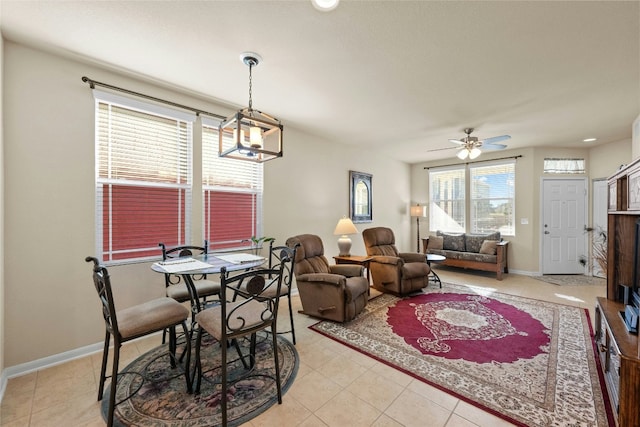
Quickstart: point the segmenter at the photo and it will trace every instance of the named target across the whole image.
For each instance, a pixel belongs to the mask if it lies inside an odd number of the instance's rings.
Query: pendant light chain
[[[249,110],[252,110],[252,68],[254,63],[255,62],[250,60],[249,63],[249,105],[248,103]]]

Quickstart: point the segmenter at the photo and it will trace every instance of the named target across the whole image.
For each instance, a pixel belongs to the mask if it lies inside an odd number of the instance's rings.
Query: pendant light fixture
[[[248,107],[240,110],[222,122],[219,126],[219,156],[256,162],[260,163],[283,156],[283,147],[282,140],[283,126],[279,120],[258,110],[253,109],[252,100],[252,70],[263,60],[257,53],[245,52],[240,55],[241,60],[249,67],[249,102]]]

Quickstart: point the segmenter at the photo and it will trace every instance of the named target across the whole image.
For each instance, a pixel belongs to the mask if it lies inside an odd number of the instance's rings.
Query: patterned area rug
[[[157,347],[141,356],[129,365],[125,370],[142,373],[147,378],[137,393],[132,397],[116,406],[114,426],[215,426],[221,424],[220,402],[220,385],[213,383],[220,380],[216,376],[220,358],[220,346],[209,337],[205,336],[202,347],[204,379],[199,395],[187,394],[184,375],[178,369],[170,370],[166,346]],[[252,375],[231,385],[228,392],[228,426],[235,426],[245,423],[277,403],[276,386],[274,380],[264,375],[273,375],[274,371],[270,337],[265,335],[258,337],[257,362]],[[298,370],[298,356],[294,346],[287,339],[278,336],[280,366],[283,395],[292,383]],[[140,375],[120,375],[115,400],[119,401],[140,387],[142,380]],[[102,403],[102,413],[106,421],[107,404],[109,392],[107,388]],[[245,372],[238,360],[232,369],[236,372]],[[233,346],[228,353],[230,358],[234,358],[237,354]],[[241,345],[242,351],[248,351],[248,342],[244,341]]]
[[[591,326],[587,310],[498,293],[483,295],[484,289],[443,283],[443,289],[433,288],[403,299],[387,294],[371,300],[363,312],[352,322],[344,324],[323,321],[310,327],[315,330],[513,423],[522,426],[613,426],[609,403],[603,395],[599,371],[591,338]]]
[[[542,276],[532,276],[536,279],[548,283],[563,286],[570,286],[593,285],[599,285],[606,286],[606,280],[607,279],[593,276],[579,275],[544,275]]]

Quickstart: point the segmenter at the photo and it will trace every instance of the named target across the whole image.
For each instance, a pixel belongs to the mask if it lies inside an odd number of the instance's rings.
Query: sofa
[[[435,235],[431,235],[423,239],[423,249],[426,254],[435,254],[445,256],[445,260],[437,264],[484,271],[496,272],[497,280],[502,280],[504,273],[508,273],[507,250],[509,242],[502,239],[499,232],[484,234],[450,233],[437,231]]]

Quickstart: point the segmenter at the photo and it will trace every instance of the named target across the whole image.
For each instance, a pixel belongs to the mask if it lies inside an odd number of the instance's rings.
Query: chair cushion
[[[293,247],[299,243],[300,245],[297,250],[295,260],[294,269],[296,276],[311,273],[329,273],[329,264],[324,255],[324,251],[322,241],[318,236],[310,234],[304,234],[287,239],[286,244],[289,247]]]
[[[228,303],[226,304],[227,316],[229,318],[227,328],[227,334],[231,334],[238,331],[241,328],[246,330],[264,323],[263,314],[271,316],[267,310],[267,304],[253,300]],[[219,305],[206,309],[196,314],[195,319],[198,324],[219,341],[222,337],[222,307]]]
[[[483,234],[465,234],[465,247],[467,252],[479,253],[483,242],[486,240],[500,241],[500,232],[493,232],[495,233]]]
[[[466,251],[465,238],[464,234],[456,234],[442,233],[440,234],[443,238],[443,250]]]
[[[479,251],[480,254],[495,255],[496,255],[496,250],[497,244],[498,242],[494,240],[484,240],[481,247]]]
[[[118,329],[123,340],[131,339],[131,338],[162,330],[166,328],[180,323],[186,320],[191,311],[173,299],[164,297],[152,300],[117,312]]]
[[[443,248],[443,240],[444,240],[443,236],[429,236],[428,244],[427,249],[430,250],[442,250]]]
[[[219,295],[220,289],[220,284],[221,283],[209,280],[199,280],[193,282],[199,297],[206,297]],[[190,296],[186,284],[182,282],[178,284],[168,286],[166,292],[167,296],[174,299],[179,302],[183,302],[190,301]]]

